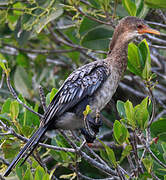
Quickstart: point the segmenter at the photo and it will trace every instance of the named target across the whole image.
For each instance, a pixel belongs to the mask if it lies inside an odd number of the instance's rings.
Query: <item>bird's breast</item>
[[[96,112],[97,111],[99,111],[100,112],[106,105],[111,99],[117,88],[121,77],[120,77],[119,73],[115,70],[111,69],[111,72],[107,79],[102,86],[95,94],[95,95],[90,102],[90,106],[92,111],[92,116],[94,116],[95,118]]]

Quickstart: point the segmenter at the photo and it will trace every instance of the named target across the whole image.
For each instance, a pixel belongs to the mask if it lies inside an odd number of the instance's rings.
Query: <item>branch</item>
[[[2,88],[4,80],[5,74],[4,70],[2,73],[0,84],[0,90]]]
[[[151,130],[149,129],[150,127],[153,121],[155,116],[156,102],[154,97],[153,94],[151,87],[148,87],[149,92],[149,96],[151,100],[152,104],[152,110],[151,119],[149,121],[147,129]]]
[[[164,22],[166,25],[166,17],[163,12],[159,9],[157,9],[157,13],[161,18]]]
[[[116,175],[117,176],[116,172],[109,167],[104,165],[100,163],[94,159],[93,159],[84,152],[79,149],[75,143],[68,138],[64,132],[60,130],[61,133],[72,147],[76,150],[76,153],[82,157],[88,162],[97,168],[105,173],[110,175],[115,176],[115,179],[117,178]]]
[[[22,48],[12,45],[6,43],[2,43],[2,45],[16,49],[20,51],[26,52],[29,53],[45,54],[49,54],[60,53],[66,53],[70,52],[77,51],[75,48],[71,49],[58,49],[48,50],[40,49],[42,50],[36,49],[32,49]]]
[[[146,34],[145,37],[146,37],[152,41],[152,42],[160,44],[163,46],[166,45],[166,41],[162,39],[156,37],[149,34]],[[153,46],[153,45],[152,44],[152,46]]]
[[[154,119],[154,122],[161,118],[165,113],[166,115],[166,110],[161,111]]]
[[[166,46],[153,45],[148,45],[151,47],[159,49],[163,49],[166,50]]]
[[[158,163],[159,164],[163,167],[166,168],[166,164],[162,163],[154,154],[151,150],[150,147],[149,147],[145,144],[146,145],[146,149],[149,153]]]
[[[46,99],[44,94],[44,90],[43,90],[42,86],[39,86],[39,93],[41,101],[42,106],[44,111],[45,112],[47,108],[46,103]]]
[[[10,91],[13,96],[19,103],[20,104],[22,105],[31,112],[35,114],[41,118],[44,118],[42,117],[44,116],[39,113],[34,111],[21,101],[18,97],[12,86],[11,87],[10,79],[9,75],[6,75],[7,81],[7,85]]]
[[[30,141],[29,140],[29,139],[25,137],[20,135],[21,134],[17,134],[14,130],[14,129],[7,127],[0,119],[0,124],[1,124],[3,129],[6,131],[8,131],[7,134],[8,135],[12,135],[16,137],[24,142]],[[45,148],[51,149],[59,151],[71,152],[74,153],[75,151],[74,149],[70,148],[64,148],[52,145],[45,144],[43,143],[39,143],[39,145]],[[5,134],[6,136],[6,133]]]
[[[20,8],[11,8],[7,6],[5,7],[0,7],[0,10],[12,10],[25,12],[25,10]]]
[[[154,22],[150,21],[144,21],[148,24],[150,24],[162,27],[162,28],[166,28],[166,25],[161,23]]]
[[[76,49],[83,54],[89,58],[94,60],[95,61],[99,59],[95,57],[89,54],[88,55],[89,49],[87,48],[85,48],[81,46],[68,42],[61,38],[59,38],[53,30],[52,27],[48,26],[47,25],[49,32],[50,30],[50,35],[51,33],[53,40],[54,38],[55,43],[56,43],[58,42],[68,46]],[[97,51],[91,50],[92,52],[106,54],[106,52],[104,51]]]
[[[75,7],[81,15],[86,16],[88,18],[101,24],[109,25],[113,27],[114,28],[115,28],[115,24],[112,20],[112,22],[105,22],[101,20],[97,19],[92,16],[90,16],[84,13],[81,9],[82,8],[80,8],[76,6]]]

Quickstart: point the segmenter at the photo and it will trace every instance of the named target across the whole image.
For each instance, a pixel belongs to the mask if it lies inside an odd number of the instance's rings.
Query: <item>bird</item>
[[[112,39],[110,43],[108,55],[105,59],[95,61],[85,65],[73,71],[65,81],[53,98],[46,110],[41,121],[40,125],[38,129],[31,137],[19,153],[14,159],[9,166],[3,176],[8,176],[12,170],[21,159],[24,158],[24,162],[31,154],[36,147],[47,130],[54,129],[68,129],[66,130],[82,129],[82,132],[87,142],[93,142],[94,138],[86,129],[84,123],[84,117],[83,113],[89,104],[91,110],[88,114],[86,118],[90,128],[93,132],[98,133],[99,129],[102,124],[102,120],[100,118],[96,122],[96,114],[100,112],[106,105],[110,101],[118,86],[118,84],[122,77],[127,67],[127,59],[128,45],[133,39],[146,33],[150,33],[158,35],[161,34],[156,30],[151,28],[146,24],[144,20],[132,16],[128,16],[121,19],[115,29],[113,35]]]

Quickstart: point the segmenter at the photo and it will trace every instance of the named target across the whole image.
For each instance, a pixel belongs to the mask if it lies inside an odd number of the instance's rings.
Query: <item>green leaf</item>
[[[150,98],[146,97],[140,104],[135,107],[134,108],[134,112],[135,122],[137,122],[137,124],[141,130],[144,130],[146,127],[148,123],[149,117],[149,113],[147,107],[148,109],[148,99]]]
[[[5,157],[5,159],[14,158],[17,153],[18,153],[20,149],[20,145],[19,142],[11,139],[7,139],[9,140],[5,140],[2,144],[1,146]]]
[[[123,151],[120,159],[120,162],[122,162],[125,157],[127,157],[130,153],[132,149],[132,146],[131,145],[127,145]]]
[[[165,142],[166,142],[166,118],[161,118],[157,121],[153,122],[150,128],[152,133],[153,133],[155,137],[159,137],[159,139]]]
[[[2,106],[1,113],[1,114],[6,113],[10,113],[10,109],[11,99],[9,97],[4,103]]]
[[[128,67],[131,72],[139,76],[141,76],[143,68],[142,68],[140,60],[140,56],[138,48],[134,43],[130,43],[128,46]]]
[[[4,114],[0,114],[0,119],[6,124],[10,126],[12,125],[11,119],[9,114],[7,113],[2,113]],[[10,108],[9,109],[10,111]]]
[[[54,20],[63,14],[63,10],[62,6],[61,6],[57,4],[55,7],[50,10],[43,16],[42,15],[40,19],[34,26],[34,30],[38,33],[42,32],[41,31],[49,22]]]
[[[89,0],[89,3],[95,7],[96,8],[100,8],[100,4],[98,0]]]
[[[15,100],[16,101],[12,101],[10,105],[10,111],[11,117],[13,121],[16,120],[17,116],[18,118],[19,110],[19,105],[17,101]]]
[[[124,102],[119,100],[117,102],[117,109],[119,114],[121,118],[126,118],[126,115],[124,106]]]
[[[22,179],[25,180],[33,180],[33,178],[30,168],[28,168],[25,173],[25,174]]]
[[[55,95],[58,91],[56,88],[52,88],[50,96],[50,102],[51,102]]]
[[[137,11],[136,16],[140,18],[144,19],[147,14],[149,10],[148,6],[144,3],[144,0],[139,0],[135,1],[137,9]]]
[[[21,135],[22,133],[25,137],[29,137],[32,133],[34,130],[34,128],[32,128],[32,126],[25,125],[27,126],[23,125],[25,126],[21,126],[19,130],[21,131]]]
[[[23,178],[23,176],[28,169],[29,169],[28,165],[29,164],[25,162],[22,166],[21,164],[21,160],[16,166],[16,173],[19,179],[20,180],[24,179]],[[20,167],[20,165],[21,165],[21,166]]]
[[[5,65],[6,60],[5,60],[4,56],[0,53],[0,66],[6,73],[7,69]]]
[[[59,151],[60,152],[55,151],[51,151],[51,153],[53,157],[57,162],[61,162],[63,164],[61,165],[66,167],[70,164],[68,163],[73,163],[74,158],[75,160],[75,155],[74,153]],[[55,135],[57,136],[53,139],[52,140],[51,144],[54,145],[61,147],[70,147],[70,146],[66,140],[62,135]]]
[[[142,73],[142,78],[146,80],[150,80],[149,79],[151,75],[151,60],[149,47],[146,40],[145,38],[141,43],[140,47],[141,45],[145,47],[141,49],[144,51],[147,51],[141,54],[145,55],[144,56],[145,60],[144,59],[145,63],[145,66]]]
[[[79,32],[81,36],[85,35],[87,33],[98,26],[101,25],[101,24],[86,17],[83,17],[83,19],[80,26]]]
[[[127,101],[126,101],[124,105],[125,109],[125,111],[127,119],[128,124],[130,124],[134,130],[136,126],[136,124],[134,120],[134,109],[132,104],[129,100]]]
[[[42,177],[44,177],[46,173],[44,169],[40,166],[39,165],[36,169],[35,174],[35,180],[40,180],[44,178]]]
[[[17,22],[17,24],[14,32],[15,38],[16,39],[18,43],[21,47],[26,44],[32,33],[31,31],[27,31],[22,29],[21,23],[21,19],[23,18],[20,18]]]
[[[122,3],[124,7],[127,11],[129,14],[130,15],[132,16],[136,16],[136,4],[131,0],[122,0]]]
[[[128,135],[128,131],[126,127],[117,120],[116,119],[114,123],[113,130],[114,136],[116,140],[119,144],[123,144],[126,140]]]
[[[49,175],[50,174],[45,174],[42,180],[50,180]]]
[[[18,66],[15,72],[14,77],[14,82],[16,90],[20,93],[25,97],[27,98],[31,98],[32,89],[31,88],[32,83],[31,82],[31,77],[29,77],[27,73],[24,68],[23,68],[20,66]]]
[[[20,65],[25,68],[28,67],[29,67],[29,59],[27,55],[23,53],[19,53],[16,58],[17,64]]]
[[[117,164],[114,152],[110,147],[105,144],[100,140],[98,138],[98,140],[104,147],[108,156],[109,161],[111,162],[114,167],[118,166],[117,165]]]
[[[109,38],[112,37],[113,31],[110,27],[105,26],[102,26],[98,27],[94,29],[93,29],[84,35],[81,41],[81,45],[88,48],[98,50],[104,50],[108,49],[109,43],[110,42]]]
[[[149,174],[152,170],[153,162],[153,160],[150,155],[149,157],[147,157],[142,160],[144,165],[148,172]]]
[[[153,8],[166,8],[166,1],[164,0],[145,0],[145,3],[149,6]]]
[[[136,5],[137,10],[136,15],[136,16],[140,16],[138,15],[142,12],[140,11],[143,11],[144,4],[143,0],[137,0]]]

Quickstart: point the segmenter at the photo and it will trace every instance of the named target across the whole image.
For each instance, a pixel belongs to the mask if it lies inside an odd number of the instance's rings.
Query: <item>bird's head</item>
[[[114,47],[117,41],[119,41],[122,45],[123,41],[125,43],[131,42],[130,41],[137,37],[146,33],[150,33],[158,35],[160,34],[160,32],[151,28],[147,25],[143,19],[140,19],[136,17],[128,16],[119,21],[119,23],[116,27],[114,33],[111,44],[110,45],[110,53],[112,49],[113,50]]]
[[[126,39],[131,40],[136,37],[142,35],[146,33],[150,33],[158,35],[160,34],[159,31],[153,29],[148,26],[145,22],[145,21],[136,17],[128,16],[130,17],[126,17],[121,20],[118,25],[117,28],[119,32],[119,33],[124,34],[126,35]]]

